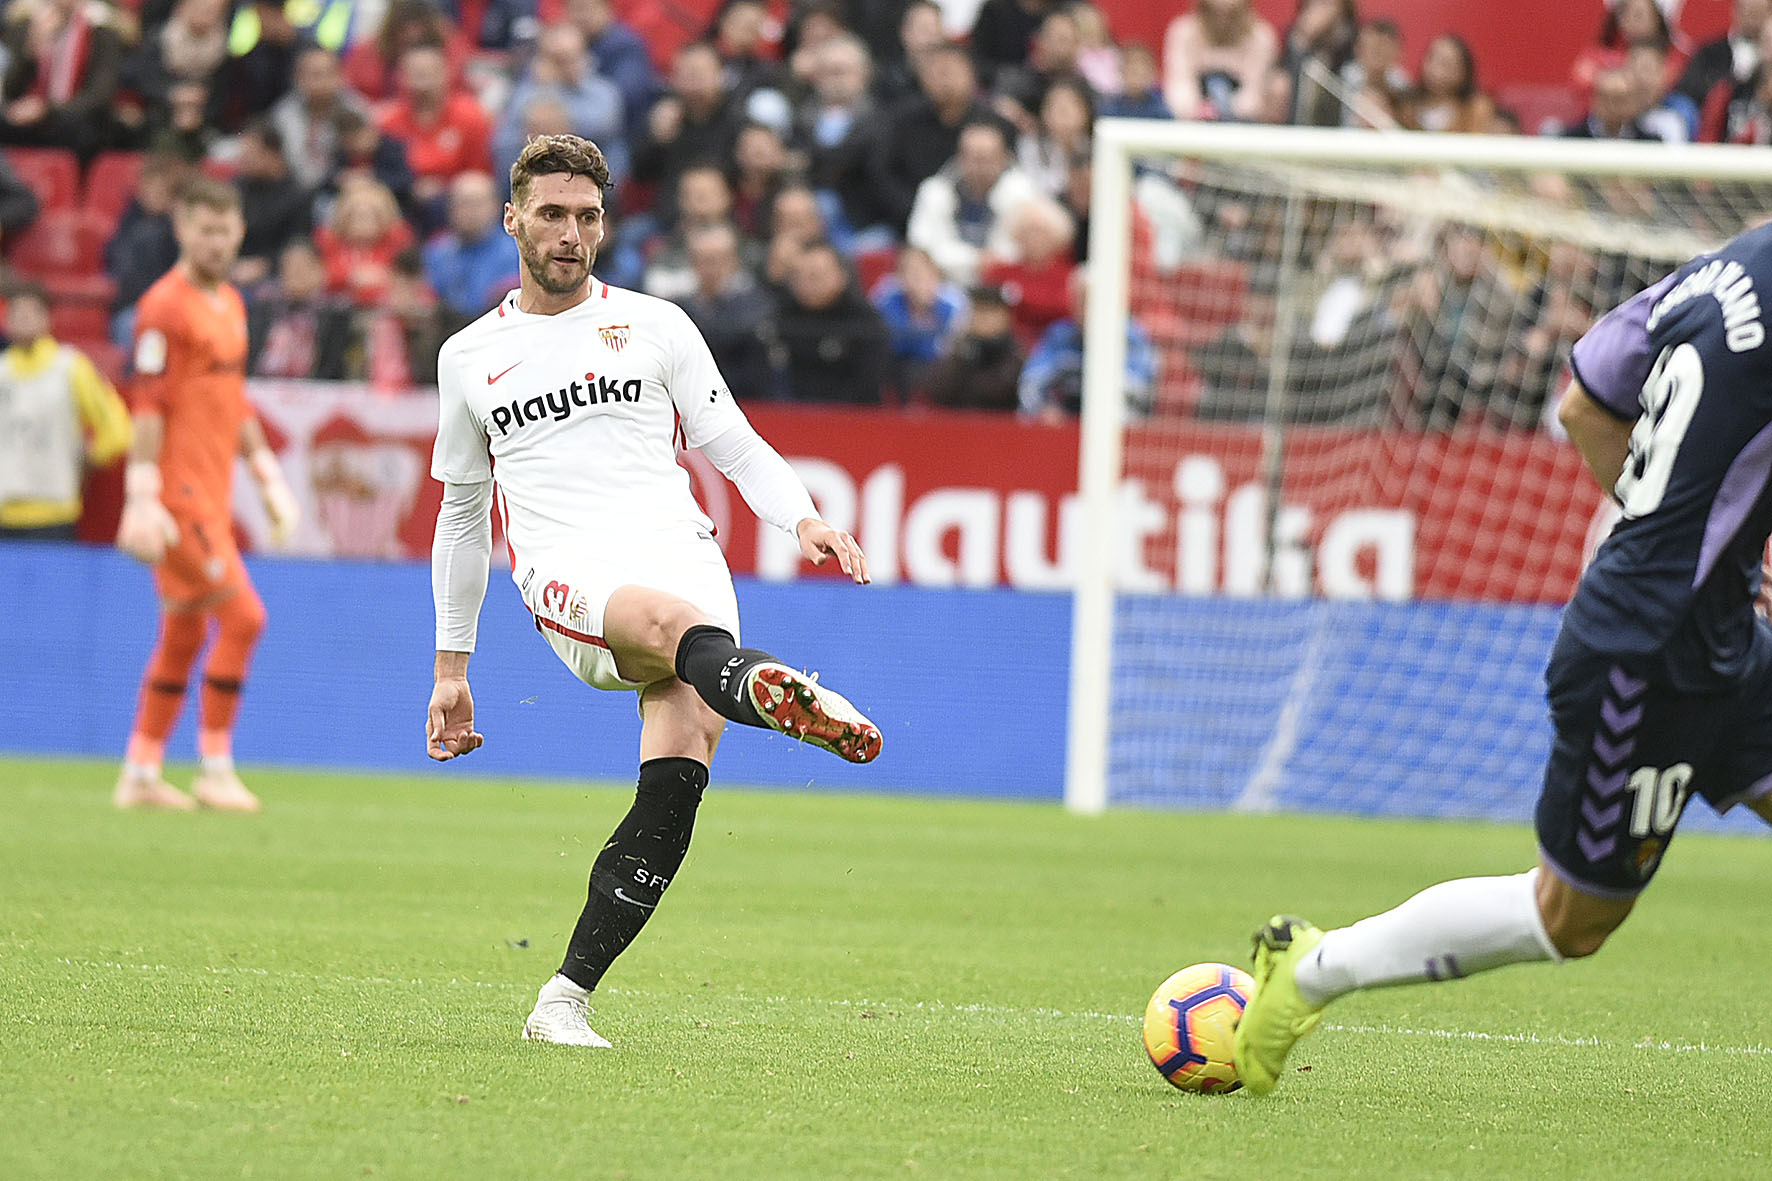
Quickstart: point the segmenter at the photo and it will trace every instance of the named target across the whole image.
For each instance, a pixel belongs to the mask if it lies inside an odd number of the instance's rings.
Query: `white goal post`
[[[1128,594],[1182,599],[1288,598],[1305,605],[1319,594],[1309,572],[1286,587],[1282,557],[1289,512],[1280,504],[1281,454],[1303,412],[1289,403],[1288,344],[1305,329],[1286,295],[1300,280],[1299,208],[1328,209],[1327,218],[1370,219],[1370,210],[1400,208],[1413,218],[1451,217],[1491,235],[1488,254],[1519,253],[1522,236],[1575,244],[1583,251],[1629,261],[1615,273],[1640,286],[1754,221],[1755,205],[1772,216],[1772,149],[1114,119],[1095,124],[1088,252],[1079,467],[1080,522],[1077,529],[1064,802],[1074,813],[1097,813],[1123,797],[1115,788],[1116,658],[1120,611]],[[1123,575],[1128,547],[1141,541],[1126,521],[1127,433],[1145,407],[1128,408],[1125,376],[1133,292],[1135,176],[1152,172],[1183,191],[1205,171],[1222,167],[1234,173],[1223,185],[1257,184],[1282,212],[1257,264],[1255,287],[1278,300],[1271,365],[1259,376],[1267,391],[1239,426],[1262,454],[1256,477],[1270,495],[1248,499],[1262,519],[1259,555],[1237,559],[1256,572],[1235,592],[1222,582],[1127,587]],[[1566,187],[1622,186],[1626,194],[1612,204],[1645,210],[1642,216],[1544,199],[1529,179],[1554,176]],[[1288,796],[1235,789],[1224,806],[1289,807]],[[1309,652],[1288,669],[1293,697],[1310,693]],[[1178,654],[1191,642],[1184,628],[1163,633]],[[1404,573],[1410,602],[1435,597]],[[1132,801],[1216,805],[1146,793]],[[1681,209],[1724,209],[1715,218],[1683,218]],[[1541,418],[1527,433],[1553,448]],[[1560,491],[1543,492],[1547,512],[1560,506]],[[1612,289],[1595,282],[1591,301],[1611,297]],[[1271,732],[1292,724],[1280,706]],[[1185,474],[1173,464],[1173,483],[1180,494]],[[1219,705],[1228,712],[1241,708],[1233,694]],[[1212,560],[1218,561],[1219,533],[1211,534]],[[1491,183],[1500,173],[1520,184]],[[1162,742],[1160,727],[1145,741]]]

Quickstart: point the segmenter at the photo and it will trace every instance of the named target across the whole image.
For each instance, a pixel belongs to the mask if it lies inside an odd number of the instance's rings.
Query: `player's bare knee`
[[[1604,899],[1578,891],[1560,881],[1552,879],[1541,870],[1537,899],[1545,934],[1560,955],[1569,959],[1584,958],[1595,954],[1627,917],[1632,904],[1631,900]]]
[[[648,650],[674,660],[677,647],[685,632],[691,628],[708,622],[706,615],[700,609],[685,601],[673,600],[658,605],[648,622]]]

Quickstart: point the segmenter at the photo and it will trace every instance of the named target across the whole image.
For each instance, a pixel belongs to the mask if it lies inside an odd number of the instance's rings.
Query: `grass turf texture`
[[[1133,1017],[1168,972],[1199,959],[1243,960],[1249,929],[1277,908],[1344,923],[1448,875],[1515,871],[1531,853],[1525,829],[1300,817],[1127,813],[1080,821],[1048,807],[712,790],[687,864],[663,908],[596,997],[593,1023],[618,1049],[594,1053],[520,1042],[517,1029],[578,911],[590,858],[628,799],[628,790],[261,771],[249,777],[270,803],[262,816],[119,814],[109,807],[110,765],[9,760],[0,773],[0,1176],[240,1176],[1446,1176],[1765,1175],[1772,1165],[1772,1053],[1764,1049],[1765,900],[1772,841],[1683,836],[1640,912],[1596,961],[1513,969],[1457,984],[1369,994],[1337,1005],[1273,1098],[1174,1093],[1145,1061]]]

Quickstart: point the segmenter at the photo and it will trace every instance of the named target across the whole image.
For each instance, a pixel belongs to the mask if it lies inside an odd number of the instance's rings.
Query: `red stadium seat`
[[[89,166],[84,186],[82,204],[86,209],[105,216],[111,225],[116,226],[133,195],[145,160],[145,154],[140,152],[115,151],[102,153]]]
[[[885,247],[859,252],[853,256],[853,261],[859,285],[863,293],[871,295],[873,288],[879,280],[895,268],[898,254],[894,248]]]
[[[1512,111],[1518,119],[1522,133],[1528,136],[1559,132],[1578,123],[1585,117],[1586,109],[1583,99],[1573,86],[1560,84],[1517,83],[1501,87],[1496,95],[1496,102],[1501,108]]]
[[[110,227],[103,218],[78,209],[53,209],[45,212],[28,228],[7,243],[6,257],[13,267],[23,273],[47,279],[97,275],[103,269],[103,249]]]
[[[77,159],[70,150],[58,148],[26,148],[15,147],[6,149],[6,159],[37,197],[44,210],[72,209],[77,205],[79,194],[79,167]]]

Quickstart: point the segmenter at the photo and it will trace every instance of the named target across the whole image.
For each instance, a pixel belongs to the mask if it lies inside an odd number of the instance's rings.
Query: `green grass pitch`
[[[259,770],[250,779],[269,802],[261,816],[117,814],[108,804],[109,764],[4,760],[0,775],[0,1177],[1016,1177],[1739,1177],[1772,1175],[1772,1064],[1765,992],[1772,841],[1684,835],[1637,915],[1597,960],[1355,997],[1332,1010],[1274,1097],[1194,1097],[1170,1090],[1144,1060],[1133,1016],[1170,970],[1201,959],[1243,960],[1249,929],[1277,908],[1344,923],[1448,875],[1517,871],[1532,856],[1523,828],[1299,817],[1128,813],[1081,821],[1051,807],[711,790],[686,868],[648,930],[609,976],[592,1021],[618,1048],[584,1052],[520,1042],[517,1030],[579,910],[588,862],[627,800],[627,789]]]

